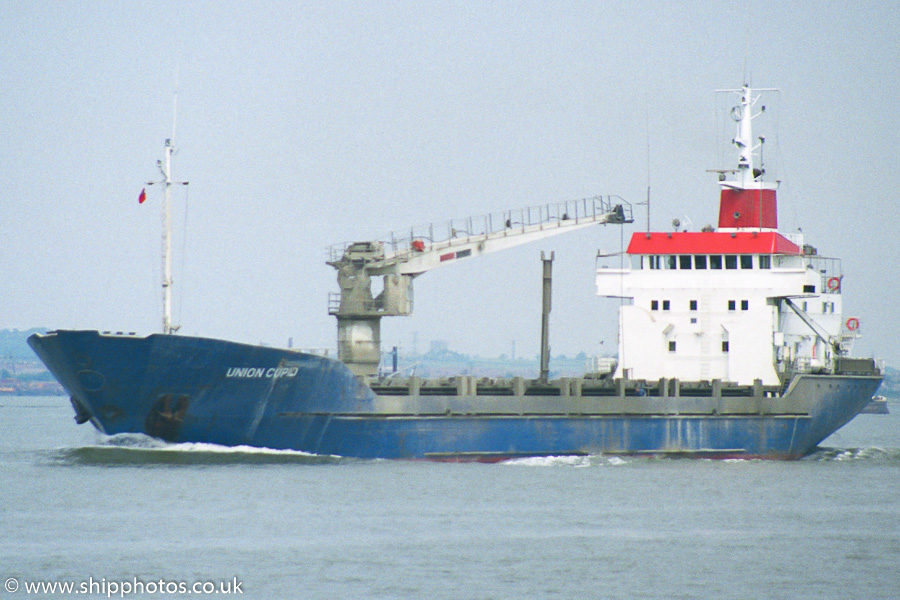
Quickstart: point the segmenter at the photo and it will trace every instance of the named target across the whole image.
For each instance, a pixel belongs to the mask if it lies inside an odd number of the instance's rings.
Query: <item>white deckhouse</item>
[[[782,234],[777,229],[776,185],[761,181],[762,169],[754,169],[754,154],[763,141],[754,146],[751,125],[753,107],[759,98],[747,85],[738,91],[742,102],[731,111],[738,128],[734,144],[739,150],[738,169],[720,173],[721,194],[718,227],[711,231],[634,232],[626,251],[631,263],[622,268],[597,267],[597,295],[626,299],[619,313],[619,358],[615,377],[649,380],[674,377],[682,381],[720,381],[748,385],[759,379],[764,385],[777,385],[794,372],[833,372],[836,360],[848,353],[859,326],[858,318],[843,319],[841,300],[842,276],[839,259],[823,258],[797,234]]]

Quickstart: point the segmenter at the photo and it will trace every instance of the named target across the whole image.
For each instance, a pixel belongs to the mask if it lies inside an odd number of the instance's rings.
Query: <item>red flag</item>
[[[138,200],[140,205],[141,204],[146,200],[146,192],[144,187],[141,192]]]

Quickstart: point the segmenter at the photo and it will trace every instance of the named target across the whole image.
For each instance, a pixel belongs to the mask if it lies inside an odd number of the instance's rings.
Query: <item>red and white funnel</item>
[[[737,135],[732,141],[739,153],[737,169],[722,172],[718,231],[777,231],[777,220],[776,185],[762,181],[764,169],[754,166],[754,157],[764,142],[764,137],[753,140],[752,127],[752,120],[765,111],[764,105],[754,115],[753,110],[760,97],[759,92],[754,96],[750,86],[745,84],[740,90],[718,90],[740,94],[741,102],[732,108],[731,117],[737,124]],[[725,178],[726,173],[730,173],[734,179]],[[756,92],[777,90],[763,89]]]

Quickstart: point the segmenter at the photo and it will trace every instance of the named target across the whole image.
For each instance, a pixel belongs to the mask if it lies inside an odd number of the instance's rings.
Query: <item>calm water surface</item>
[[[66,397],[0,399],[0,581],[7,583],[0,599],[106,597],[102,582],[240,583],[240,594],[208,594],[218,598],[367,598],[510,599],[545,598],[735,598],[896,599],[900,591],[900,402],[890,401],[891,415],[861,415],[801,462],[723,461],[603,457],[528,459],[492,465],[326,459],[295,453],[196,445],[167,445],[137,436],[103,438],[87,425],[76,426]],[[28,593],[26,582],[96,583],[93,593]],[[130,598],[174,597],[145,591]]]

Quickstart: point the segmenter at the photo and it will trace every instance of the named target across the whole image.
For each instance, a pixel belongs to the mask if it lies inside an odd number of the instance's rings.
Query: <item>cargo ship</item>
[[[481,378],[467,374],[433,380],[381,372],[381,318],[412,314],[412,280],[433,268],[593,225],[623,226],[634,221],[631,205],[615,195],[534,207],[405,231],[379,240],[358,241],[333,247],[327,263],[336,269],[340,292],[330,295],[328,312],[337,319],[337,357],[177,334],[169,315],[171,280],[168,264],[168,233],[164,234],[163,332],[146,336],[109,332],[61,330],[29,337],[29,343],[71,397],[77,423],[89,422],[104,434],[139,433],[170,441],[252,446],[358,458],[498,461],[517,457],[603,454],[798,459],[813,451],[820,442],[863,410],[881,384],[883,366],[873,359],[850,357],[861,321],[842,312],[844,276],[838,259],[824,257],[799,234],[778,231],[775,183],[767,181],[759,151],[764,139],[753,139],[752,121],[764,109],[755,107],[763,92],[746,86],[725,92],[740,98],[730,113],[736,125],[737,168],[717,171],[720,189],[718,226],[690,232],[673,223],[673,231],[649,232],[635,232],[614,266],[599,256],[595,276],[598,295],[622,299],[618,315],[618,357],[610,370],[554,379],[549,377],[548,328],[553,257],[543,259],[544,298],[541,367],[535,378]],[[166,141],[164,222],[168,227],[171,141]],[[381,279],[382,291],[372,294],[373,279]]]

